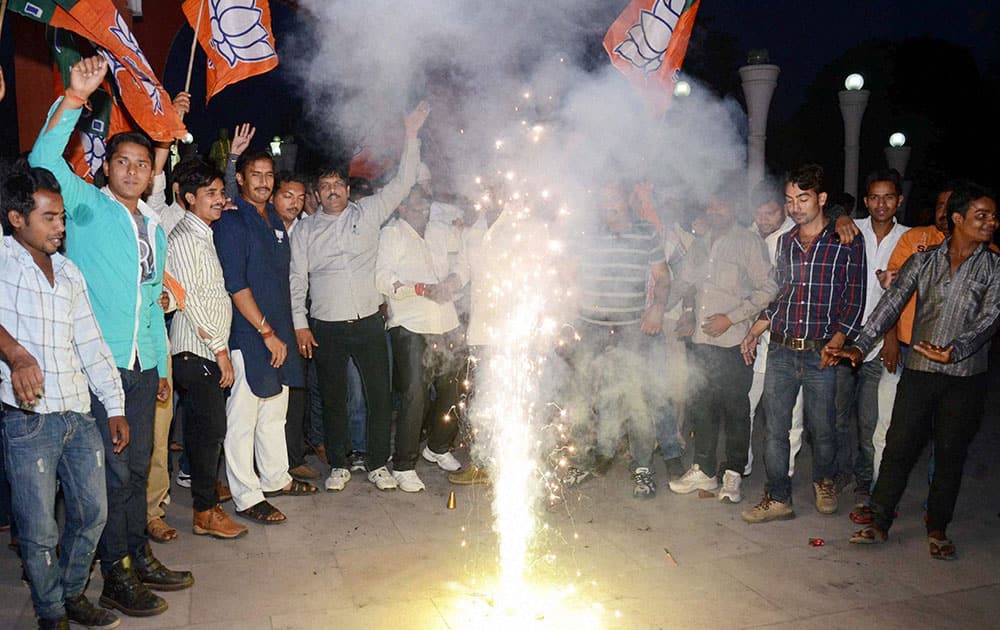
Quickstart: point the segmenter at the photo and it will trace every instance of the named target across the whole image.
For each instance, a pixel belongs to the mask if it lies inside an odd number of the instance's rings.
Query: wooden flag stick
[[[197,45],[198,45],[198,37],[204,9],[205,0],[201,0],[199,6],[198,15],[195,26],[192,44],[190,52],[189,61],[184,90],[185,92],[189,92],[194,59]],[[5,5],[7,0],[2,0]]]
[[[4,19],[6,13],[7,5],[7,0],[3,0],[0,3],[0,36],[2,36]]]

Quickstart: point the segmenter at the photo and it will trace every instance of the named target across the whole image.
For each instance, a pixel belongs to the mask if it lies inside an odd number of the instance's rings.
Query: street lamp
[[[844,191],[856,198],[858,190],[858,177],[860,153],[860,138],[861,124],[870,95],[868,90],[863,89],[864,79],[862,75],[853,72],[846,78],[844,83],[845,89],[838,93],[840,108],[843,117],[845,141],[844,148],[845,161],[844,170]]]
[[[769,63],[769,57],[766,50],[753,50],[748,57],[748,64],[739,68],[742,84],[747,106],[748,120],[748,146],[747,151],[748,167],[748,183],[751,189],[765,177],[766,133],[769,108],[780,71],[779,66]]]
[[[911,153],[911,147],[905,146],[907,138],[904,133],[896,131],[889,136],[889,146],[884,148],[884,153],[887,165],[898,172],[902,181],[902,186],[904,198],[903,204],[897,210],[897,216],[903,216],[906,210],[906,206],[912,187],[912,182],[905,179],[906,170]]]

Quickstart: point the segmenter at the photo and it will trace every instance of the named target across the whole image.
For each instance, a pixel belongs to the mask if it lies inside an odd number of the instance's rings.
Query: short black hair
[[[804,191],[813,190],[818,195],[826,191],[825,186],[825,173],[823,167],[814,163],[802,165],[790,171],[786,178],[786,183],[794,184]]]
[[[902,194],[902,177],[896,169],[892,168],[880,169],[870,172],[865,179],[864,189],[866,194],[872,185],[876,182],[886,181],[892,183],[897,196]]]
[[[187,193],[197,194],[198,189],[208,186],[217,179],[224,181],[224,175],[215,167],[210,165],[199,157],[193,157],[181,161],[173,170],[173,180],[178,186],[178,194],[181,205],[187,208],[188,203],[185,197]]]
[[[152,141],[147,134],[140,132],[130,131],[118,133],[109,138],[106,145],[106,154],[108,161],[112,158],[118,149],[122,144],[129,143],[137,144],[143,147],[147,150],[151,163],[154,158]]]
[[[953,232],[955,228],[953,214],[957,213],[964,216],[972,202],[981,198],[989,198],[995,201],[996,197],[994,192],[988,188],[970,181],[966,181],[955,186],[947,203],[947,219],[949,227],[949,231]]]
[[[350,168],[348,162],[341,161],[339,162],[330,162],[322,164],[314,173],[313,180],[317,186],[320,179],[336,176],[343,180],[344,184],[350,185],[350,179],[349,174]]]
[[[750,200],[752,209],[756,209],[769,203],[775,203],[780,206],[784,206],[784,193],[770,181],[764,180],[755,185],[751,193]]]
[[[3,209],[0,218],[4,231],[8,233],[13,229],[9,221],[8,212],[14,211],[20,214],[27,220],[28,216],[36,206],[32,195],[40,189],[61,195],[61,187],[53,174],[47,169],[30,166],[26,159],[21,158],[13,163],[6,163],[0,164],[0,200]]]
[[[262,149],[251,151],[246,151],[240,155],[236,163],[236,172],[245,175],[245,171],[248,166],[254,162],[260,160],[266,160],[271,162],[273,169],[274,160],[273,156],[267,151]]]
[[[282,185],[290,182],[299,183],[308,191],[309,189],[308,183],[308,178],[301,173],[285,170],[278,172],[275,176],[274,185],[272,192],[276,193]]]

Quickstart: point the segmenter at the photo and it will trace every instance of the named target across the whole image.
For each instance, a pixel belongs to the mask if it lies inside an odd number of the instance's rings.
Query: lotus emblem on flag
[[[256,0],[209,0],[210,7],[212,40],[211,44],[228,63],[232,68],[241,62],[256,62],[265,60],[276,56],[276,52],[270,43],[268,30],[262,24],[262,10],[256,7]]]
[[[153,113],[157,115],[163,115],[163,107],[157,83],[152,79],[153,73],[149,64],[127,24],[120,14],[116,12],[116,26],[109,29],[122,45],[129,49],[135,56],[135,58],[125,55],[124,60],[131,69],[132,78],[140,83],[143,90],[151,100]],[[121,81],[117,76],[118,72],[125,68],[110,52],[98,46],[98,52],[107,59],[116,80]]]
[[[106,154],[106,146],[105,141],[102,137],[98,135],[81,132],[80,136],[85,158],[89,166],[92,175],[95,175],[104,163]]]
[[[640,15],[640,21],[632,26],[628,31],[628,38],[615,47],[614,52],[648,75],[655,72],[660,66],[674,30],[685,4],[685,0],[657,0],[651,11],[643,10]]]

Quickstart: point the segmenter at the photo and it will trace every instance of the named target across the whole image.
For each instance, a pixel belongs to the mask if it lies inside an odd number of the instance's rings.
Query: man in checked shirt
[[[936,559],[955,560],[956,546],[945,536],[946,528],[952,519],[968,447],[980,425],[987,386],[989,342],[1000,324],[1000,256],[989,249],[998,222],[995,195],[976,184],[957,185],[947,203],[947,217],[951,234],[941,245],[911,255],[870,316],[854,347],[824,350],[832,361],[847,357],[855,366],[897,318],[912,296],[916,295],[916,309],[912,334],[913,343],[899,384],[880,472],[871,499],[873,523],[854,534],[850,542],[858,544],[884,543],[911,471],[928,440],[933,437],[935,470],[928,495],[926,522],[930,555]]]
[[[40,628],[68,628],[68,621],[94,628],[114,628],[120,623],[113,613],[95,607],[84,595],[98,541],[107,519],[103,440],[91,411],[91,388],[108,413],[108,429],[115,454],[123,451],[129,442],[129,426],[124,417],[125,397],[115,360],[99,329],[82,274],[75,264],[58,252],[65,237],[65,215],[59,183],[49,171],[20,162],[2,179],[3,226],[13,233],[0,240],[0,397],[3,406],[2,437],[23,566],[30,581],[32,600]],[[66,523],[61,541],[55,514],[57,480],[62,483],[65,499]]]
[[[797,226],[779,238],[775,267],[775,279],[778,286],[778,296],[764,311],[743,340],[741,350],[748,365],[752,364],[759,336],[766,330],[771,330],[763,397],[764,410],[768,420],[765,447],[766,486],[764,496],[758,504],[742,513],[743,520],[751,524],[794,517],[791,478],[788,473],[791,414],[800,385],[804,400],[804,424],[812,437],[815,504],[819,513],[832,514],[838,509],[834,482],[836,448],[835,425],[835,373],[827,369],[820,350],[842,348],[847,340],[859,334],[866,291],[866,266],[864,244],[861,238],[846,244],[839,239],[834,224],[822,214],[826,198],[823,167],[812,164],[794,169],[786,178],[785,207]]]

